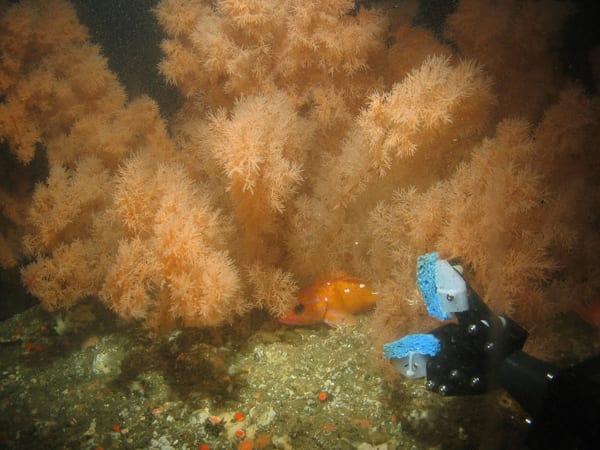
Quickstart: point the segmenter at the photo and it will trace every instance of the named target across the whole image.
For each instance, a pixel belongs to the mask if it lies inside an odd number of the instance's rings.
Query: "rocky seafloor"
[[[214,330],[182,329],[154,339],[140,325],[119,321],[95,302],[89,300],[67,312],[51,314],[35,307],[0,323],[0,448],[127,449],[334,449],[522,448],[526,432],[526,415],[504,391],[473,397],[445,397],[426,391],[423,380],[407,380],[390,374],[368,337],[369,316],[363,316],[358,326],[331,329],[324,325],[308,327],[287,327],[260,316],[250,317],[233,327]]]

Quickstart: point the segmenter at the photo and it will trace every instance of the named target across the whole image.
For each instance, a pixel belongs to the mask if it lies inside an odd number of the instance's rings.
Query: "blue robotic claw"
[[[466,282],[459,271],[446,260],[440,260],[436,252],[419,256],[417,263],[417,285],[430,315],[441,321],[455,319],[425,334],[409,335],[383,346],[383,356],[391,362],[402,375],[411,378],[427,377],[426,388],[442,395],[460,395],[481,394],[496,388],[505,388],[533,418],[528,443],[532,448],[600,448],[600,384],[600,355],[566,369],[560,369],[551,364],[532,357],[521,351],[529,333],[510,318],[494,314]]]
[[[427,377],[426,387],[441,394],[448,395],[462,395],[483,393],[498,386],[497,372],[488,370],[511,353],[521,349],[527,337],[527,332],[513,321],[508,318],[494,315],[480,297],[470,289],[460,273],[446,260],[440,260],[437,253],[429,253],[419,257],[417,263],[417,285],[430,315],[439,320],[458,319],[426,334],[409,335],[397,341],[384,345],[384,355],[402,374],[411,378]]]
[[[401,374],[408,378],[420,378],[426,376],[426,368],[429,357],[437,355],[441,348],[440,341],[434,336],[430,334],[415,334],[408,335],[401,339],[384,345],[383,350],[384,358],[388,359]]]
[[[440,260],[436,252],[419,256],[417,263],[417,285],[428,310],[430,316],[440,320],[448,320],[453,317],[453,313],[467,311],[469,308],[466,283],[459,272],[445,260]]]

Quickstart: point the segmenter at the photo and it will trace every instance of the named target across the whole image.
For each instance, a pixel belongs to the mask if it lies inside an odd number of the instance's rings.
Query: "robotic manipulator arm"
[[[455,319],[425,334],[412,334],[384,345],[383,354],[401,374],[409,378],[427,377],[426,388],[441,395],[468,395],[485,393],[497,388],[503,388],[516,399],[533,419],[527,443],[531,448],[600,448],[600,355],[568,368],[562,369],[524,353],[522,349],[529,334],[510,318],[494,314],[464,280],[458,267],[452,266],[448,261],[439,259],[436,252],[419,256],[417,263],[417,284],[430,315],[439,320]]]

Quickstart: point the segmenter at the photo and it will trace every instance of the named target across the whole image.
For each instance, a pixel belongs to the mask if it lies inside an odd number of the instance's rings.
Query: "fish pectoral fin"
[[[330,326],[335,327],[347,325],[353,325],[357,323],[357,319],[351,314],[340,311],[334,310],[328,310],[324,318],[324,322]]]

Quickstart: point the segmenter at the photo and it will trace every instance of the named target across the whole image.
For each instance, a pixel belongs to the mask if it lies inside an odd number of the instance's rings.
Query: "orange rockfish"
[[[319,279],[309,286],[300,291],[298,298],[298,303],[290,313],[278,318],[279,322],[286,324],[299,325],[307,325],[324,322],[331,326],[336,327],[340,325],[356,323],[356,319],[351,314],[365,311],[374,305],[377,299],[377,292],[373,291],[372,286],[366,281],[350,276],[341,276],[336,278],[326,279]]]

